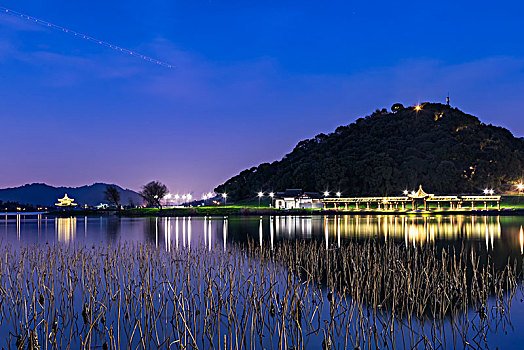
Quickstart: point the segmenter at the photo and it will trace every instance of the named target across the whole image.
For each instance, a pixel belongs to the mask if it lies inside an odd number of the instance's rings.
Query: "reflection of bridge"
[[[340,236],[344,238],[378,238],[382,237],[386,240],[392,239],[403,240],[407,243],[418,244],[440,240],[446,240],[450,241],[460,239],[485,240],[487,248],[493,247],[495,239],[500,239],[501,233],[500,217],[496,216],[485,216],[481,217],[471,216],[417,217],[385,215],[371,216],[345,216],[324,217],[324,234]]]
[[[476,203],[484,204],[480,209],[487,210],[489,209],[488,204],[492,207],[495,203],[498,211],[500,208],[501,196],[486,195],[482,196],[437,196],[425,193],[420,186],[418,191],[405,196],[391,197],[364,197],[342,198],[323,198],[324,209],[347,210],[370,210],[372,209],[389,211],[400,210],[417,210],[419,204],[423,205],[424,210],[432,210],[430,209],[442,210],[445,206],[450,210],[462,209],[469,204],[472,210],[479,209],[475,204]],[[430,204],[436,204],[433,209]]]

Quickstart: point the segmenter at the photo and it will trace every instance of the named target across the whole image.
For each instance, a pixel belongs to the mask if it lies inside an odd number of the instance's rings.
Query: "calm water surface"
[[[0,216],[0,240],[5,244],[16,246],[22,244],[42,244],[54,242],[84,244],[88,245],[124,242],[150,242],[163,249],[172,249],[203,244],[209,247],[250,240],[254,240],[261,244],[273,244],[277,241],[293,239],[320,240],[324,242],[326,247],[339,246],[347,240],[372,238],[412,245],[436,244],[441,245],[473,245],[477,248],[499,256],[518,255],[523,253],[524,241],[521,229],[524,225],[524,217],[514,216],[434,216],[423,217],[401,216],[290,216],[234,217],[125,218],[119,218],[111,216],[99,217],[78,217],[58,218],[41,215]]]
[[[231,243],[252,241],[256,244],[271,247],[282,240],[315,240],[321,243],[322,249],[336,249],[348,241],[372,239],[408,246],[435,245],[445,247],[454,246],[458,248],[465,246],[476,251],[481,256],[491,255],[496,266],[504,266],[510,257],[520,259],[524,251],[524,217],[512,216],[431,216],[424,217],[404,216],[286,216],[238,217],[125,218],[109,217],[80,217],[60,218],[30,215],[0,216],[0,244],[16,247],[29,244],[43,245],[57,242],[68,245],[83,245],[90,246],[125,243],[149,243],[163,250],[189,249],[202,246],[209,250],[224,249]],[[491,347],[505,348],[524,343],[524,306],[520,295],[511,306],[511,326],[503,331],[491,334],[488,342]]]

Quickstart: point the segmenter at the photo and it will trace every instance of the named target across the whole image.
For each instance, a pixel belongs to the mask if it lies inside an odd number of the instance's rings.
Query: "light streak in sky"
[[[37,18],[0,6],[0,13],[6,14],[21,18],[27,21],[31,22],[70,34],[76,37],[87,40],[99,45],[107,47],[125,54],[127,54],[158,65],[168,68],[174,68],[174,66],[168,63],[146,56],[134,51],[115,45],[105,41],[94,38],[86,34],[74,31]]]

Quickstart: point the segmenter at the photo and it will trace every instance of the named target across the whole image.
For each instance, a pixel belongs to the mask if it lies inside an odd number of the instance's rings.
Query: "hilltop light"
[[[421,105],[417,105],[413,108],[417,111],[420,111],[422,109]]]
[[[329,196],[329,191],[326,191],[323,193],[325,197]]]

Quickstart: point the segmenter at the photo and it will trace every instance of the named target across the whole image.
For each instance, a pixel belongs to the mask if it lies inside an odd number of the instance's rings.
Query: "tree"
[[[405,108],[404,107],[401,103],[396,103],[392,105],[391,110],[393,112],[397,112]]]
[[[119,207],[120,199],[120,194],[116,186],[113,186],[109,185],[108,187],[107,185],[105,192],[104,191],[105,199],[110,205],[114,205],[118,207]]]
[[[169,192],[167,186],[158,181],[152,181],[144,186],[140,194],[146,203],[147,206],[152,207],[157,207],[161,208],[161,204],[160,202],[163,197]]]

